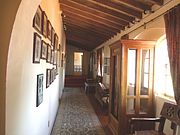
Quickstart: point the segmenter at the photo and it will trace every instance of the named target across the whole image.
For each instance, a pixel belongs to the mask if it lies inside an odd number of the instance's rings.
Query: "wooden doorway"
[[[74,52],[74,75],[82,75],[82,71],[83,67],[82,64],[83,66],[82,62],[83,64],[83,52]]]
[[[122,40],[117,42],[110,46],[111,50],[111,67],[110,96],[109,125],[110,128],[115,135],[125,135],[130,132],[130,128],[129,119],[132,117],[150,117],[154,116],[153,105],[153,71],[154,49],[155,41],[126,40]],[[153,125],[149,126],[144,126],[143,124],[142,128],[153,128]]]

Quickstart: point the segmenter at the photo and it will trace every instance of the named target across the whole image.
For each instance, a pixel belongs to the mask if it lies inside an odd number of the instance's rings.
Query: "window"
[[[167,47],[167,42],[165,38],[163,38],[157,45],[156,50],[155,61],[156,59],[155,68],[155,91],[156,89],[158,94],[162,94],[166,96],[173,97],[174,97],[174,93],[173,88],[171,75],[170,70],[170,66]]]

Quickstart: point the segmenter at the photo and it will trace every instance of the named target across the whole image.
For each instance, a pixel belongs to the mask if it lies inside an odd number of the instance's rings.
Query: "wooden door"
[[[120,128],[119,128],[121,135],[129,134],[130,130],[129,119],[132,117],[150,117],[154,116],[153,105],[153,71],[154,49],[154,42],[148,41],[124,40],[126,41],[121,41],[122,45],[122,79],[121,83],[122,89],[122,95],[121,99],[122,107],[121,105],[122,112],[120,112],[119,121]],[[153,125],[142,125],[140,126],[144,129],[149,129],[153,128]]]
[[[120,56],[121,51],[120,42],[116,42],[111,48],[110,66],[110,96],[109,113],[109,122],[108,126],[113,133],[114,135],[118,135],[119,133],[119,112],[120,107],[119,109],[120,102],[119,104],[120,98],[119,100],[121,91],[120,88],[122,87],[120,86],[121,72],[120,74],[121,68],[121,54]]]

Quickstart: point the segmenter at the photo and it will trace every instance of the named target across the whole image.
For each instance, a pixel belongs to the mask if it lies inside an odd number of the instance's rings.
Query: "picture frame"
[[[55,36],[55,31],[53,27],[52,26],[51,39],[51,45],[53,50],[55,49],[55,45],[54,42],[55,44],[54,40]]]
[[[50,21],[48,19],[47,28],[47,37],[51,42],[52,32],[52,26]]]
[[[43,77],[44,75],[43,74],[39,74],[38,76],[37,74],[37,94],[36,103],[36,107],[38,107],[43,101]]]
[[[42,33],[45,38],[47,37],[47,31],[48,19],[46,14],[45,11],[43,11],[42,16],[43,16],[42,19]]]
[[[47,55],[48,51],[47,52],[48,46],[46,42],[42,40],[41,47],[41,59],[47,60],[45,59],[47,59]]]
[[[47,46],[47,57],[46,61],[47,63],[51,63],[51,47],[48,43]]]
[[[59,39],[57,34],[55,32],[54,39],[54,45],[55,49],[53,50],[58,50],[59,47],[57,46],[59,45],[58,42]]]
[[[57,65],[57,51],[54,51],[54,56],[53,65]]]
[[[39,6],[37,10],[33,19],[33,26],[38,32],[42,33],[42,16],[43,12],[40,6]]]
[[[33,63],[40,63],[41,49],[41,36],[36,33],[34,33],[33,49]]]
[[[51,69],[46,69],[46,88],[48,88],[50,86],[51,82],[50,81],[51,73]]]
[[[53,64],[54,64],[54,53],[55,55],[54,50],[51,50],[51,59],[50,63]]]
[[[50,81],[51,85],[54,81],[54,69],[53,67],[50,71],[51,72],[50,75],[51,73]]]

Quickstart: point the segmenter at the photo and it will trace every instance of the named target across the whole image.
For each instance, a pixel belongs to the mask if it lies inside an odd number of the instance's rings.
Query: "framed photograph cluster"
[[[43,38],[48,38],[51,43],[50,44],[53,50],[59,50],[59,38],[52,25],[45,12],[45,10],[44,12],[40,6],[39,6],[34,17],[33,22],[33,26],[39,33],[40,34],[41,34],[45,37]]]
[[[34,44],[33,51],[33,63],[40,63],[40,59],[46,60],[46,62],[51,64],[56,65],[58,64],[58,56],[60,49],[59,38],[55,30],[52,26],[52,25],[45,12],[45,10],[44,12],[40,6],[39,6],[34,17],[33,22],[33,26],[36,30],[38,32],[35,32],[34,37],[34,41],[33,46]],[[42,38],[43,37],[49,39],[49,43],[45,42]]]
[[[57,68],[54,68],[50,69],[46,69],[46,88],[47,88],[53,83],[56,78],[57,72]]]
[[[38,107],[43,101],[43,79],[44,75],[43,74],[39,74],[38,76],[37,74],[37,92],[36,103],[36,107]]]

